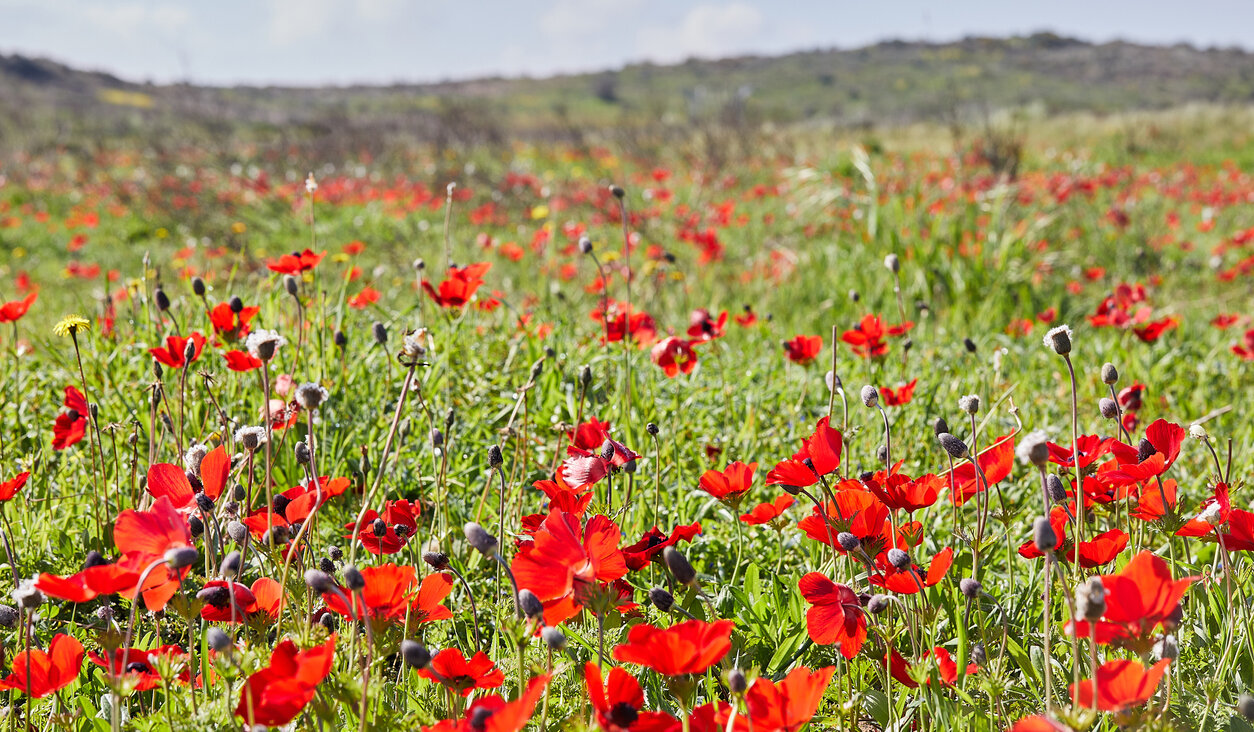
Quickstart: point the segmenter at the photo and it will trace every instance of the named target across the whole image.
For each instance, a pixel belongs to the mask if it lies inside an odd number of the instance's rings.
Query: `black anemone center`
[[[125,672],[130,673],[149,673],[150,670],[146,663],[136,661],[129,663],[126,667]]]
[[[636,722],[639,716],[636,708],[627,702],[619,702],[609,709],[608,717],[612,723],[616,726],[625,728],[630,726]]]
[[[484,730],[488,719],[494,714],[491,709],[484,707],[479,707],[474,709],[470,716],[469,722],[472,729],[479,731]]]

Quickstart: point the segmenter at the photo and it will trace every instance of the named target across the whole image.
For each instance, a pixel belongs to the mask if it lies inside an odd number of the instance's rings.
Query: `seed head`
[[[1167,660],[1174,661],[1178,659],[1179,653],[1179,649],[1178,642],[1175,636],[1168,634],[1159,639],[1154,645],[1152,650],[1153,656],[1159,660]]]
[[[226,531],[231,540],[238,544],[242,545],[248,540],[249,534],[248,527],[244,524],[238,521],[232,521],[227,524]]]
[[[197,493],[195,496],[195,503],[200,511],[206,514],[211,514],[214,509],[214,501],[207,495],[203,493]]]
[[[965,442],[948,432],[938,434],[938,438],[944,450],[954,459],[962,459],[968,457],[970,453]]]
[[[657,436],[660,431],[659,427],[656,423],[650,422],[646,426],[646,431],[652,436]]]
[[[190,364],[196,357],[196,342],[189,338],[184,347],[183,355],[184,363]]]
[[[1205,428],[1200,424],[1192,424],[1189,429],[1189,436],[1197,440],[1202,441],[1208,440],[1209,436]]]
[[[1119,409],[1117,403],[1112,399],[1108,397],[1104,397],[1100,399],[1098,404],[1100,413],[1104,419],[1113,420],[1119,418]]]
[[[334,343],[336,347],[343,349],[348,345],[348,339],[344,331],[337,329],[334,334]]]
[[[298,280],[292,275],[289,274],[284,276],[283,281],[286,292],[295,298],[298,294]]]
[[[386,345],[388,334],[386,326],[381,322],[375,321],[372,326],[372,335],[377,344],[381,346]]]
[[[333,613],[326,613],[319,618],[319,624],[329,632],[335,632],[338,626],[338,617]]]
[[[1046,487],[1050,500],[1056,503],[1064,503],[1067,499],[1067,494],[1066,487],[1061,478],[1055,474],[1049,474],[1046,479]]]
[[[593,251],[592,241],[586,236],[584,236],[579,238],[578,245],[579,250],[582,254],[587,255]]]
[[[256,330],[249,334],[245,342],[246,348],[253,357],[265,362],[270,361],[274,356],[277,349],[286,344],[286,339],[273,331],[267,330]]]
[[[448,569],[449,565],[449,559],[448,555],[442,552],[427,552],[423,554],[423,560],[436,571],[442,571]]]
[[[987,654],[986,649],[983,643],[977,643],[972,647],[971,658],[972,662],[981,665],[985,664],[987,660]]]
[[[1061,325],[1049,330],[1045,335],[1043,339],[1044,345],[1053,350],[1056,354],[1066,356],[1072,351],[1072,343],[1071,341],[1072,331],[1068,325]]]
[[[887,556],[889,563],[894,567],[900,571],[904,571],[911,567],[911,560],[907,552],[898,548],[893,548],[888,551]]]
[[[946,420],[942,417],[937,417],[933,423],[934,434],[938,436],[941,434],[950,432],[949,426]]]
[[[489,447],[488,452],[488,462],[490,469],[495,469],[500,468],[503,464],[503,455],[499,446],[494,444]]]
[[[306,465],[310,463],[312,456],[307,443],[303,441],[297,441],[294,445],[294,453],[297,463],[302,465]]]
[[[878,615],[887,610],[890,600],[888,596],[883,594],[876,594],[871,597],[867,603],[866,610],[873,615]]]
[[[1077,615],[1091,622],[1095,622],[1104,615],[1107,607],[1105,589],[1100,577],[1091,577],[1076,588],[1075,595],[1076,611]]]
[[[203,460],[209,451],[208,447],[203,444],[192,444],[185,452],[183,458],[185,471],[192,476],[198,478],[200,477],[200,467]]]
[[[242,312],[244,308],[243,300],[238,296],[232,296],[228,302],[228,307],[233,313],[238,314]]]
[[[1254,721],[1254,697],[1249,694],[1242,694],[1239,698],[1237,708],[1242,717],[1249,721]]]
[[[729,690],[735,694],[742,694],[747,691],[748,685],[744,672],[738,668],[733,668],[727,672],[726,678]]]
[[[246,426],[238,429],[235,433],[235,440],[246,451],[253,452],[266,442],[267,437],[265,428],[258,426]]]
[[[958,403],[959,408],[962,412],[973,415],[979,412],[980,406],[980,398],[976,395],[966,395],[959,398]]]
[[[337,546],[329,546],[327,552],[328,556],[335,561],[341,561],[343,558],[343,552],[341,548]]]
[[[1048,461],[1049,455],[1047,435],[1042,431],[1038,430],[1029,433],[1022,439],[1016,447],[1016,454],[1021,461],[1035,466],[1045,465]]]
[[[8,605],[0,605],[0,627],[7,629],[11,629],[16,627],[19,617],[19,613],[17,609]]]
[[[1049,553],[1053,552],[1057,544],[1057,537],[1051,524],[1047,517],[1042,516],[1035,519],[1033,526],[1033,538],[1035,547],[1043,553]]]
[[[1113,385],[1117,383],[1119,378],[1119,374],[1117,369],[1112,363],[1108,362],[1102,365],[1101,372],[1100,372],[1103,383],[1107,385]]]
[[[900,273],[900,264],[899,257],[894,253],[889,253],[884,260],[884,264],[887,269],[894,274]]]
[[[837,393],[843,390],[843,383],[839,376],[833,371],[828,370],[825,375],[825,382],[830,393]]]
[[[861,542],[857,536],[849,532],[840,532],[837,536],[837,541],[844,551],[857,551],[861,546]]]
[[[171,302],[168,296],[162,288],[159,287],[155,289],[154,296],[155,303],[160,311],[166,311],[170,308]]]
[[[296,400],[303,409],[310,410],[318,409],[323,402],[329,397],[329,393],[327,389],[318,384],[310,382],[300,384],[296,389],[295,394]]]
[[[874,408],[878,406],[879,398],[879,394],[873,385],[865,385],[861,388],[860,397],[864,405],[868,408]]]

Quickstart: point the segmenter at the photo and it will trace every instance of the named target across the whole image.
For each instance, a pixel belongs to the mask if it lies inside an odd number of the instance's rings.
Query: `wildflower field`
[[[685,730],[1249,730],[1254,680],[1254,519],[1246,483],[1254,434],[1246,414],[1254,354],[1254,180],[1242,140],[1223,132],[1206,150],[1165,146],[1133,155],[1104,137],[1030,146],[1013,178],[968,149],[764,140],[755,154],[715,168],[678,149],[653,157],[612,147],[515,146],[509,155],[412,153],[402,160],[328,162],[270,148],[220,152],[142,145],[33,151],[0,168],[0,659],[6,730]]]

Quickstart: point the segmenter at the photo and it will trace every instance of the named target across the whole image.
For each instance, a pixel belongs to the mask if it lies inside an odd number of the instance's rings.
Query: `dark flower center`
[[[610,709],[608,715],[609,720],[616,726],[625,728],[629,727],[637,721],[639,715],[635,707],[626,702],[619,702]]]

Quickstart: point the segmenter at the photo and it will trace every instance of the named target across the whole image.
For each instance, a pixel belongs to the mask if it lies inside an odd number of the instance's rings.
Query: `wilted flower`
[[[1072,346],[1071,337],[1073,332],[1068,325],[1060,325],[1049,330],[1045,335],[1043,339],[1044,345],[1052,350],[1059,355],[1067,355],[1071,352]]]
[[[246,348],[250,355],[264,362],[272,359],[279,348],[286,344],[286,339],[274,331],[259,329],[247,335],[245,343]]]

